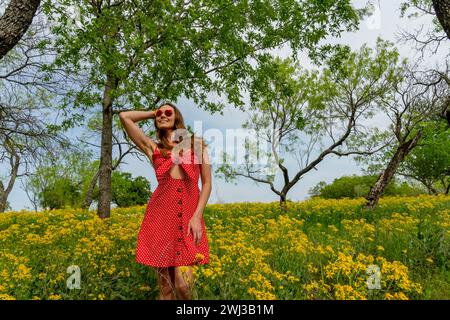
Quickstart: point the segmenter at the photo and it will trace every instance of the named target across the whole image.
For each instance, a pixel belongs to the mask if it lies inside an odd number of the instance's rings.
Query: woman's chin
[[[162,130],[167,130],[172,128],[172,126],[168,124],[160,124],[158,128]]]

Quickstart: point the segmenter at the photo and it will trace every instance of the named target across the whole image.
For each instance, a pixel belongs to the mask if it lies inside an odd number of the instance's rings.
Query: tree
[[[420,12],[431,15],[435,16],[434,23],[441,30],[445,33],[447,38],[450,39],[450,0],[410,0],[407,2],[402,3],[402,12],[404,13],[408,8],[412,7]]]
[[[429,87],[418,84],[413,75],[415,72],[415,66],[409,65],[405,59],[401,68],[401,76],[397,82],[392,83],[395,95],[382,98],[379,105],[382,111],[386,114],[390,121],[390,129],[395,139],[395,143],[391,144],[388,153],[389,155],[388,160],[368,194],[365,207],[371,209],[375,207],[378,202],[379,198],[388,184],[394,176],[401,163],[406,157],[418,144],[423,134],[422,125],[435,114],[440,104],[449,94],[448,89],[445,85]],[[359,161],[367,161],[366,160],[358,156]]]
[[[363,197],[367,195],[371,187],[375,182],[377,178],[377,175],[365,175],[361,176],[353,175],[351,176],[343,176],[334,180],[331,184],[327,184],[323,181],[320,182],[309,191],[310,195],[321,197],[327,199],[338,199],[346,197],[349,198],[354,198]],[[410,195],[416,195],[425,192],[417,187],[411,187],[405,182],[399,184],[394,178],[389,182],[383,194],[387,196]]]
[[[450,39],[450,1],[448,0],[433,0],[432,2],[437,17],[443,29],[447,35],[448,39]]]
[[[423,25],[411,32],[405,30],[401,30],[399,40],[408,42],[410,41],[416,44],[416,48],[421,54],[421,58],[423,58],[425,54],[425,50],[434,46],[432,51],[435,55],[441,45],[448,44],[448,31],[449,21],[443,17],[448,16],[448,12],[443,15],[444,7],[450,3],[449,0],[410,0],[401,3],[400,12],[401,17],[405,16],[406,12],[411,11],[413,12],[408,15],[409,18],[416,18],[420,16],[429,16],[433,17],[431,25],[432,29],[422,30],[425,26]]]
[[[435,55],[441,45],[447,45],[444,49],[446,53],[446,57],[442,60],[445,66],[436,66],[425,70],[421,72],[423,75],[419,81],[423,85],[431,86],[440,85],[441,82],[446,82],[450,88],[449,66],[448,62],[450,54],[448,36],[450,31],[449,28],[450,24],[449,15],[449,0],[410,0],[401,4],[401,16],[403,17],[410,8],[414,11],[407,17],[416,17],[420,14],[433,17],[432,23],[433,29],[427,30],[425,36],[422,38],[422,31],[425,26],[423,25],[413,33],[405,31],[401,32],[399,39],[402,42],[406,42],[411,41],[416,44],[416,48],[421,54],[421,60],[424,57],[426,49],[435,46],[431,53]],[[450,127],[450,96],[446,98],[446,103],[442,103],[442,109],[437,111],[440,117],[447,121],[449,129]]]
[[[67,207],[89,209],[85,205],[88,192],[92,201],[98,201],[99,193],[99,189],[95,184],[91,191],[92,183],[92,178],[98,170],[99,161],[92,161],[92,151],[83,148],[81,151],[70,153],[63,156],[54,157],[50,157],[38,165],[36,171],[31,175],[25,187],[28,196],[37,211],[39,207],[51,209],[59,209]],[[112,177],[112,199],[115,204],[120,207],[126,207],[145,204],[148,200],[151,194],[150,183],[143,177],[132,178],[130,173],[122,172],[114,170]]]
[[[31,24],[34,16],[40,4],[41,0],[11,0],[6,8],[4,14],[0,18],[0,60],[14,47],[25,33]]]
[[[112,199],[115,204],[119,207],[127,207],[146,204],[148,202],[151,195],[150,183],[147,179],[141,176],[137,177],[133,179],[130,173],[126,172],[122,172],[114,171],[112,175]]]
[[[44,24],[41,15],[37,14],[31,25],[16,44],[0,61],[0,162],[7,170],[6,176],[0,178],[0,213],[5,209],[5,204],[17,181],[23,182],[22,178],[32,173],[34,166],[40,159],[75,149],[66,137],[52,126],[53,120],[46,117],[54,111],[51,101],[54,93],[58,92],[61,81],[55,76],[48,75],[41,69],[46,61],[52,59],[49,50],[44,49],[38,45],[39,41],[45,40]],[[9,6],[19,3],[18,1],[12,1]],[[37,204],[37,199],[32,200]]]
[[[120,133],[125,133],[118,130],[122,126],[118,124],[120,120],[116,118],[113,122],[113,130],[112,134],[113,140],[113,146],[116,146],[118,150],[118,154],[117,158],[113,160],[112,172],[114,172],[124,160],[123,159],[128,155],[132,155],[139,158],[143,155],[137,151],[137,147],[131,144],[127,135],[123,134],[124,138],[123,140]],[[102,127],[102,123],[101,114],[96,113],[88,120],[86,129],[81,138],[76,138],[81,142],[91,147],[101,149],[101,146],[92,142],[101,131]],[[98,195],[94,196],[94,189],[98,186],[98,182],[100,173],[100,166],[98,166],[94,174],[91,178],[82,206],[82,208],[89,208],[93,202],[94,198],[98,199]]]
[[[447,126],[445,122],[440,119],[426,122],[422,127],[423,131],[423,137],[421,143],[407,156],[398,169],[398,174],[419,182],[428,189],[430,194],[436,194],[441,193],[448,194],[450,187],[450,130],[447,130]]]
[[[25,189],[30,200],[35,206],[36,211],[38,207],[47,208],[63,208],[67,206],[74,207],[81,207],[86,195],[90,182],[92,176],[98,166],[98,161],[92,161],[92,152],[88,150],[80,150],[77,152],[73,152],[65,154],[60,154],[56,157],[51,156],[41,161],[36,165],[36,169],[29,177]]]
[[[8,129],[8,133],[0,130],[0,163],[5,164],[5,168],[9,171],[6,176],[0,178],[0,212],[5,211],[7,200],[17,180],[32,174],[35,163],[47,155],[63,151],[73,149],[68,140],[60,134],[56,133],[51,133],[45,128],[45,124],[34,116],[28,116],[24,122],[16,121],[10,121],[13,119],[0,119],[0,127],[3,123]],[[16,115],[16,119],[21,119],[22,116],[28,114],[20,107],[18,108],[10,108],[13,110],[17,109],[23,112]],[[0,116],[2,107],[0,103]]]
[[[9,154],[9,158],[10,170],[11,175],[6,187],[6,189],[4,185],[2,179],[0,179],[0,212],[5,212],[7,205],[7,200],[11,192],[18,174],[20,163],[20,157],[16,151],[14,146],[9,139],[5,141],[3,148]]]
[[[80,187],[78,184],[67,177],[56,177],[56,179],[53,183],[46,186],[39,195],[40,201],[40,206],[46,209],[63,209],[67,207],[73,208],[78,206],[80,201],[80,196],[81,192]]]
[[[386,135],[375,127],[369,127],[363,123],[373,116],[378,101],[392,91],[392,83],[398,81],[397,65],[398,53],[392,48],[392,43],[378,39],[375,51],[365,45],[357,52],[351,52],[348,47],[343,47],[327,60],[322,72],[302,70],[299,65],[293,66],[289,60],[267,59],[258,71],[251,86],[251,112],[248,121],[244,124],[244,128],[254,130],[254,136],[262,139],[270,145],[270,152],[267,157],[275,170],[279,168],[282,174],[282,186],[277,189],[274,184],[275,171],[268,172],[258,167],[259,163],[258,153],[265,154],[259,148],[247,143],[245,161],[235,168],[226,163],[218,168],[217,172],[228,181],[233,180],[240,176],[251,179],[256,182],[268,184],[273,192],[280,197],[280,205],[284,206],[288,192],[303,176],[311,171],[329,155],[347,156],[353,154],[370,155],[385,147],[390,141],[384,141]],[[292,177],[284,164],[283,151],[295,156],[300,168]]]
[[[123,106],[140,109],[143,105],[150,109],[163,98],[173,101],[183,95],[211,112],[221,111],[225,103],[208,101],[207,93],[214,92],[225,94],[230,102],[237,106],[244,106],[240,91],[253,69],[250,59],[257,59],[261,52],[289,44],[293,50],[293,55],[303,49],[316,60],[324,57],[332,49],[330,45],[319,46],[319,41],[330,35],[337,36],[342,32],[356,29],[360,18],[366,13],[366,9],[357,10],[352,7],[349,0],[323,1],[310,0],[304,1],[283,0],[271,1],[233,1],[197,0],[185,2],[179,1],[87,1],[62,0],[44,2],[43,6],[53,24],[52,30],[58,58],[53,66],[62,67],[76,73],[86,73],[89,79],[77,87],[67,97],[61,108],[86,108],[100,104],[102,117],[101,146],[99,181],[100,195],[98,213],[99,217],[109,217],[111,197],[112,135],[113,116],[124,110]],[[74,24],[70,11],[79,12],[79,17]]]

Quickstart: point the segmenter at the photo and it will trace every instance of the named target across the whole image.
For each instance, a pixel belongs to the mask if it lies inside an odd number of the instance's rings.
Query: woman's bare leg
[[[175,267],[175,287],[177,295],[179,300],[192,300],[192,292],[194,281],[193,270],[192,266],[183,266],[179,267]]]
[[[176,300],[176,290],[174,285],[175,277],[175,272],[174,267],[159,267],[156,268],[158,284],[160,292],[159,300]]]

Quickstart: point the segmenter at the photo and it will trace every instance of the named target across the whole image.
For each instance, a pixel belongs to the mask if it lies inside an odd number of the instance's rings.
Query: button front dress
[[[189,221],[192,217],[198,204],[200,192],[198,185],[200,170],[200,164],[194,151],[186,152],[175,161],[170,151],[167,152],[167,158],[164,158],[158,146],[153,153],[152,158],[158,185],[148,202],[143,220],[137,237],[136,262],[146,265],[156,267],[183,266],[205,264],[209,263],[209,250],[205,224],[201,215],[202,235],[198,247],[194,242],[192,229],[187,237],[187,229]],[[170,169],[178,164],[184,172],[184,179],[173,178],[170,173]]]

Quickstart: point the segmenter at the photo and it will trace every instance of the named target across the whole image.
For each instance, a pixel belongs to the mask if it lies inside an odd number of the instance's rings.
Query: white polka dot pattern
[[[158,185],[148,202],[137,240],[136,257],[137,262],[146,265],[156,267],[183,266],[197,264],[209,264],[209,247],[203,215],[201,218],[202,234],[199,246],[195,245],[192,230],[187,237],[188,224],[198,204],[200,192],[198,185],[200,170],[200,165],[197,157],[192,149],[190,153],[184,152],[183,156],[179,156],[180,162],[174,161],[169,150],[168,158],[164,158],[157,146],[152,157]],[[171,176],[169,170],[178,163],[184,172],[184,179],[176,179]]]

